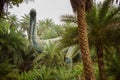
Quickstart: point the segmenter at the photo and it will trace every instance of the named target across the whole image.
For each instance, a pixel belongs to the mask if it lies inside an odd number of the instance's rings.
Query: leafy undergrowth
[[[80,64],[78,64],[74,66],[72,70],[69,70],[65,67],[52,67],[54,68],[43,66],[39,66],[39,68],[37,67],[35,67],[31,70],[27,72],[22,73],[20,77],[20,80],[78,80],[79,76],[81,75],[83,71],[82,70],[82,65]]]

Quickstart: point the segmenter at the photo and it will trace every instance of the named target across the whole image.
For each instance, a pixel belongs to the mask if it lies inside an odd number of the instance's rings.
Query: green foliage
[[[72,24],[76,23],[77,25],[77,17],[74,15],[62,15],[61,17],[61,21],[62,21],[66,23],[74,23]]]
[[[29,15],[24,14],[26,15],[22,16],[22,20],[21,18],[19,25],[20,23],[20,30],[21,32],[25,32],[26,31],[27,32],[27,36],[29,36],[29,31],[28,33],[29,29],[28,31],[29,27],[29,23],[30,19]]]
[[[120,37],[119,39],[120,35],[120,28],[119,30],[120,24],[120,7],[118,6],[113,6],[111,2],[113,0],[105,0],[103,3],[103,4],[94,5],[91,11],[86,14],[86,19],[88,26],[88,33],[90,48],[96,50],[97,52],[97,49],[99,46],[103,46],[101,47],[105,50],[102,52],[106,53],[105,52],[110,54],[107,55],[113,55],[109,53],[110,51],[111,53],[111,48],[109,47],[113,46],[112,47],[114,46],[115,47],[119,45]],[[77,21],[75,16],[73,14],[72,18],[68,15],[68,17],[65,16],[64,15],[62,20],[66,22],[66,24],[68,24],[68,21],[70,25],[68,25],[68,28],[71,24],[73,27],[73,29],[68,29],[71,31],[66,31],[67,34],[64,34],[65,37],[63,38],[63,42],[65,42],[64,45],[68,47],[69,46],[74,45],[72,44],[76,44],[78,45],[78,34],[77,36],[78,32],[77,27],[75,28],[74,26],[76,26],[76,21]],[[92,55],[93,58],[96,58],[96,55],[94,55],[95,51],[94,52],[91,50],[93,52]],[[94,69],[97,70],[97,75],[95,76],[99,77],[98,74],[98,70],[99,69]],[[75,43],[75,39],[76,39],[76,43]],[[108,60],[105,62],[109,62]],[[104,57],[106,57],[106,56],[105,54]],[[74,19],[71,19],[73,18],[74,16]],[[99,66],[95,67],[97,68]],[[109,52],[107,52],[108,50]]]
[[[16,69],[15,66],[12,65],[7,62],[0,64],[0,80],[19,80],[19,75],[17,67]]]
[[[44,39],[45,39],[48,38],[46,39],[55,38],[57,36],[55,32],[53,30],[47,29],[42,33],[45,34],[40,36]]]
[[[78,30],[77,26],[73,26],[69,25],[70,26],[65,27],[65,29],[63,33],[62,34],[62,39],[60,41],[61,43],[59,44],[61,44],[63,48],[68,47],[72,45],[74,45],[78,43]]]
[[[86,19],[88,26],[88,34],[90,47],[101,46],[99,45],[106,47],[106,46],[110,46],[111,44],[114,45],[119,43],[119,39],[120,35],[119,36],[120,31],[119,27],[120,21],[120,7],[116,7],[111,4],[111,0],[106,0],[102,3],[104,4],[98,4],[98,5],[96,4],[94,5],[91,11],[86,14]],[[67,47],[72,45],[74,44],[78,44],[78,29],[77,31],[76,21],[77,21],[75,16],[73,15],[74,16],[68,15],[63,15],[62,17],[62,21],[67,22],[65,23],[70,25],[67,25],[68,29],[68,30],[66,29],[63,35],[63,39],[62,42],[66,48],[67,45]],[[71,23],[66,23],[69,21]],[[71,26],[72,28],[70,29],[69,27]],[[75,25],[76,27],[74,27]]]
[[[28,44],[27,40],[23,37],[21,32],[18,32],[17,27],[15,25],[11,25],[9,22],[5,21],[1,21],[0,24],[0,62],[4,62],[6,60],[11,60],[12,63],[16,64],[20,64],[22,59],[22,55],[26,50]]]
[[[34,60],[35,65],[37,62],[38,65],[42,65],[52,67],[57,67],[65,65],[64,64],[64,57],[65,53],[62,51],[57,50],[57,45],[53,44],[54,43],[49,42],[49,44],[45,46],[45,47],[42,53],[37,55],[35,59]]]
[[[112,56],[111,57],[108,62],[110,63],[107,65],[107,67],[108,73],[106,74],[110,75],[110,76],[115,78],[115,80],[118,80],[120,75],[120,54],[115,54]]]
[[[33,0],[6,0],[6,4],[7,3],[11,6],[15,5],[18,6],[20,5],[18,4],[20,4],[24,1],[28,2],[29,1],[35,1]]]
[[[17,6],[21,3],[22,3],[23,0],[13,0],[9,1],[10,4],[10,1],[13,5],[17,5]]]
[[[82,67],[81,66],[83,65],[78,65],[80,64],[76,65],[75,65],[72,71],[69,71],[65,68],[67,67],[58,67],[60,68],[52,67],[41,66],[39,67],[40,68],[36,67],[34,69],[27,72],[22,73],[20,77],[20,80],[78,80],[78,78],[82,73]]]
[[[38,36],[42,39],[48,39],[57,37],[61,35],[62,29],[61,25],[57,25],[50,19],[47,19],[39,21],[38,26]]]
[[[39,29],[38,28],[38,33],[41,39],[47,39],[54,38],[60,36],[62,36],[63,39],[60,40],[60,44],[54,44],[51,42],[49,42],[49,45],[44,46],[44,51],[40,54],[35,53],[31,47],[32,46],[28,47],[28,41],[25,39],[20,31],[25,32],[26,30],[28,34],[29,19],[29,15],[25,15],[19,24],[18,24],[17,20],[15,16],[9,17],[9,20],[2,20],[1,18],[0,27],[0,64],[1,62],[0,66],[0,80],[79,80],[82,75],[83,77],[83,67],[82,63],[78,63],[74,64],[73,62],[73,66],[71,70],[69,70],[65,63],[64,59],[65,55],[65,52],[60,49],[67,48],[71,46],[78,45],[78,35],[77,20],[76,16],[68,15],[70,16],[62,16],[62,21],[66,21],[65,22],[63,26],[54,24],[54,22],[50,19],[46,19],[45,21],[41,21],[38,23]],[[120,6],[119,8],[117,7],[111,6],[111,0],[106,0],[103,5],[95,6],[92,9],[92,11],[86,14],[86,18],[88,25],[88,33],[90,45],[91,50],[92,56],[94,58],[96,57],[95,52],[95,44],[104,46],[104,51],[107,53],[114,53],[115,51],[112,52],[110,46],[111,48],[111,46],[116,48],[120,43],[119,39],[120,37],[120,31],[119,27],[120,21]],[[120,72],[119,67],[120,67],[119,63],[120,59],[120,55],[114,54],[115,55],[111,54],[109,54],[114,56],[109,57],[110,59],[106,62],[110,64],[108,66],[107,64],[108,75],[110,75],[110,79],[108,80],[114,80],[114,78],[118,79],[119,80]],[[13,65],[6,63],[2,63],[6,61],[6,60],[13,64],[24,64],[22,67],[27,68],[32,65],[33,67],[32,61],[34,56],[36,56],[36,57],[33,62],[35,66],[34,67],[34,68],[30,70],[27,72],[22,72],[19,74],[17,69]],[[23,0],[10,0],[11,3],[8,4],[16,5],[18,6]],[[94,64],[94,68],[97,78],[99,77],[98,74],[99,73],[98,69],[98,65],[96,63]],[[78,50],[77,46],[75,50],[76,53]],[[94,61],[95,63],[96,59],[93,59]],[[20,26],[18,29],[18,25]],[[57,48],[60,47],[62,48]],[[26,54],[29,53],[31,54]]]

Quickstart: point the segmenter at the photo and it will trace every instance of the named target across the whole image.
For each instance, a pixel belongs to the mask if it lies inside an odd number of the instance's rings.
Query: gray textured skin
[[[55,38],[44,40],[40,40],[38,37],[37,32],[36,19],[36,10],[35,9],[31,9],[30,14],[30,24],[29,35],[30,33],[29,38],[30,42],[35,50],[39,53],[41,53],[47,44],[49,44],[49,42],[55,43],[56,42],[62,38],[60,37]]]

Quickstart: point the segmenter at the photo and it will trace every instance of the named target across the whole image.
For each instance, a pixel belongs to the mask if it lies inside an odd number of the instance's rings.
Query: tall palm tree
[[[110,40],[113,38],[112,33],[115,31],[118,31],[116,30],[117,28],[117,24],[120,23],[120,17],[117,15],[119,15],[120,7],[116,8],[112,6],[111,5],[111,0],[105,0],[103,4],[97,7],[97,6],[92,9],[91,13],[88,13],[87,16],[87,22],[89,26],[90,30],[89,31],[89,39],[90,43],[94,45],[96,48],[97,55],[98,59],[99,73],[100,80],[106,80],[105,74],[104,59],[104,52],[107,46],[108,48],[109,46],[111,41],[112,42],[114,41]],[[111,34],[111,36],[110,38],[110,35],[109,36],[107,34],[110,34]],[[109,31],[113,31],[110,33],[109,32]],[[116,27],[116,29],[113,28]],[[107,39],[109,38],[111,39]]]
[[[92,61],[90,55],[88,42],[87,31],[87,26],[85,18],[85,11],[89,11],[91,9],[92,5],[92,0],[70,0],[74,13],[75,11],[77,15],[78,27],[79,39],[79,43],[81,51],[82,58],[84,67],[84,71],[85,79],[88,80],[95,80],[95,76],[93,68]]]
[[[92,12],[87,13],[86,18],[88,25],[88,29],[89,33],[88,33],[90,45],[91,45],[91,44],[95,46],[98,58],[99,72],[100,80],[106,80],[105,77],[104,63],[103,56],[103,50],[108,49],[105,47],[109,47],[112,43],[113,46],[113,42],[115,46],[116,42],[118,46],[119,42],[119,37],[120,35],[116,32],[119,32],[120,16],[119,11],[120,13],[120,7],[116,7],[118,8],[112,6],[111,4],[111,0],[107,0],[103,2],[104,3],[98,6],[94,6],[92,10],[90,11]],[[72,20],[72,23],[76,23],[77,21],[76,17],[74,16],[68,15],[70,16],[62,16],[62,20],[64,21],[71,22]],[[77,34],[77,32],[76,32],[77,28],[75,26],[72,31],[75,31],[76,33],[72,32],[70,32],[72,33],[68,35],[71,35],[73,33],[73,34]],[[70,41],[75,44],[75,42],[76,42],[78,41]],[[71,38],[75,38],[72,40],[75,40],[76,37],[75,36]],[[68,42],[70,42],[69,40]]]

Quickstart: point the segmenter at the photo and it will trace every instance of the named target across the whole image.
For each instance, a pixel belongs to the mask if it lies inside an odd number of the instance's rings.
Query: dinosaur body
[[[30,12],[30,25],[29,34],[29,38],[30,42],[33,47],[38,53],[42,53],[42,52],[46,46],[48,43],[49,45],[49,41],[50,42],[54,43],[60,40],[61,39],[63,38],[59,37],[45,40],[40,40],[37,34],[36,18],[36,12],[33,8]],[[71,46],[68,50],[66,54],[66,60],[65,58],[66,65],[67,63],[70,70],[72,69],[72,54],[74,54],[76,50],[76,47],[75,46]]]
[[[36,13],[35,9],[32,9],[30,12],[30,24],[29,35],[30,33],[29,38],[30,42],[35,50],[39,53],[41,53],[47,44],[49,44],[49,42],[55,43],[57,41],[61,39],[61,37],[54,38],[45,40],[40,40],[37,34],[37,30],[36,21]]]
[[[36,12],[33,8],[30,13],[30,30],[29,28],[30,37],[29,35],[30,41],[35,50],[40,53],[42,51],[42,47],[39,45],[43,45],[41,44],[40,43],[40,42],[38,38],[37,32],[36,19]]]

